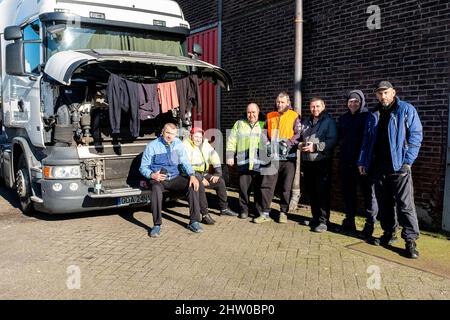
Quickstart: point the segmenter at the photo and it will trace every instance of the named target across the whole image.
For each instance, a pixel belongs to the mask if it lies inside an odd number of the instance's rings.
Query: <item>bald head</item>
[[[251,125],[257,122],[259,117],[259,106],[255,103],[250,103],[247,107],[247,119]]]

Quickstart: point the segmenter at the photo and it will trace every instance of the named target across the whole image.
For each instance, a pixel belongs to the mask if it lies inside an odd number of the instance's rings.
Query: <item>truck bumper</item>
[[[151,191],[146,189],[128,188],[107,190],[99,194],[94,193],[92,187],[88,186],[80,180],[47,180],[41,179],[42,203],[35,203],[35,208],[39,211],[50,213],[73,213],[116,208],[144,206],[150,204]]]

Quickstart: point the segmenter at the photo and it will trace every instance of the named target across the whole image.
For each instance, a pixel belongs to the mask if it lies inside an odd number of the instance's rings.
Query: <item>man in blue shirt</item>
[[[190,222],[186,228],[196,233],[204,232],[199,222],[201,220],[199,200],[199,182],[195,175],[195,173],[188,160],[187,155],[181,141],[177,137],[177,126],[171,123],[167,123],[163,128],[161,136],[147,145],[142,157],[141,165],[139,170],[144,177],[150,180],[151,198],[151,207],[154,226],[150,233],[150,237],[159,237],[162,221],[162,215],[163,191],[167,190],[179,193],[185,193],[188,197],[190,216]]]
[[[375,184],[375,191],[379,206],[379,218],[384,234],[374,244],[389,245],[398,240],[395,235],[397,227],[396,213],[398,218],[398,222],[402,227],[402,237],[406,243],[406,255],[410,258],[416,259],[419,255],[415,242],[419,237],[419,228],[414,199],[413,182],[411,174],[411,167],[418,155],[423,137],[422,126],[416,109],[410,104],[399,99],[392,84],[387,81],[381,81],[375,91],[379,103],[368,119],[358,164],[360,174],[366,174],[368,170],[372,171]]]

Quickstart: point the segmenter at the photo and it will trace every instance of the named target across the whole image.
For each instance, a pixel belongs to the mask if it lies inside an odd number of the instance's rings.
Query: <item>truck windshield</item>
[[[175,56],[181,56],[185,55],[182,37],[172,36],[143,30],[118,28],[106,26],[82,24],[81,26],[73,26],[65,23],[56,25],[53,23],[47,23],[46,42],[46,58],[48,59],[54,54],[61,51],[83,49],[115,49],[119,50],[160,53]]]

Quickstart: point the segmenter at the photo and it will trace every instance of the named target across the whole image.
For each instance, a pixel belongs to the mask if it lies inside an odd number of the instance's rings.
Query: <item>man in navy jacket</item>
[[[362,236],[368,241],[372,241],[372,235],[376,221],[378,211],[378,207],[375,195],[374,185],[370,174],[366,175],[360,175],[357,165],[364,135],[365,124],[370,113],[366,105],[365,98],[363,92],[359,90],[351,90],[347,96],[347,112],[340,116],[338,124],[338,133],[340,145],[340,169],[342,185],[342,189],[345,205],[345,211],[346,217],[343,222],[343,227],[344,231],[352,232],[356,231],[355,218],[357,211],[357,189],[359,184],[363,194],[366,219],[365,227],[362,232]]]
[[[411,167],[418,155],[422,140],[422,126],[416,109],[410,104],[401,100],[396,96],[396,92],[391,83],[387,81],[381,81],[376,88],[376,95],[379,103],[367,121],[365,132],[358,165],[361,174],[365,174],[370,169],[374,176],[376,194],[379,206],[379,219],[384,233],[376,244],[389,245],[397,240],[395,235],[397,227],[396,216],[396,209],[399,223],[402,227],[402,237],[406,243],[406,253],[409,258],[418,258],[419,254],[415,242],[419,236],[419,226],[414,201],[413,183],[411,173]]]

